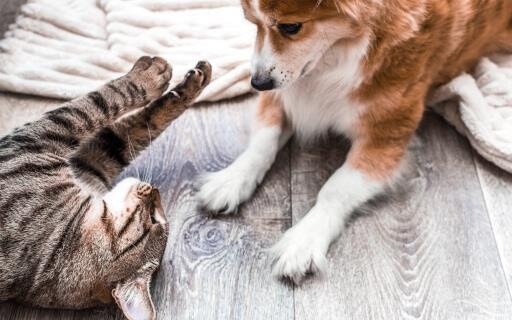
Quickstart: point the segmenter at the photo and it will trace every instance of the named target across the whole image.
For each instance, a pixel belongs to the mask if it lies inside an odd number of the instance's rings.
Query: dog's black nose
[[[271,90],[275,88],[275,84],[273,79],[270,77],[252,77],[251,82],[252,87],[259,91],[262,91]]]

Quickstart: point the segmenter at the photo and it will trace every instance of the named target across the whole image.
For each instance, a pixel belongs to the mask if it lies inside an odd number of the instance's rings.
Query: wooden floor
[[[318,190],[331,173],[342,164],[347,147],[340,139],[333,137],[313,147],[303,149],[293,141],[282,150],[274,166],[253,199],[243,207],[235,218],[212,219],[198,210],[193,195],[193,182],[199,173],[223,169],[243,150],[248,138],[248,124],[255,97],[246,97],[228,102],[209,105],[187,112],[123,174],[146,178],[159,187],[171,226],[170,238],[161,269],[154,282],[152,293],[160,319],[323,319],[383,319],[512,319],[512,244],[512,176],[481,159],[469,146],[468,142],[437,116],[427,113],[412,154],[414,173],[401,192],[388,199],[377,203],[367,212],[357,214],[339,241],[332,246],[329,255],[329,272],[324,279],[309,278],[300,288],[275,281],[270,275],[270,264],[264,250],[276,241],[284,231],[299,220],[313,204]],[[23,122],[36,118],[44,111],[54,107],[58,102],[38,98],[0,93],[0,135]],[[10,303],[0,304],[0,319],[123,319],[114,307],[83,311],[40,310]],[[0,3],[0,11],[6,6],[9,1]]]

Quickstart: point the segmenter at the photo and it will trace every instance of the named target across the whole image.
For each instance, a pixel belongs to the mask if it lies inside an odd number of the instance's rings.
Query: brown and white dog
[[[396,181],[402,167],[409,142],[421,120],[429,90],[472,68],[481,56],[512,48],[512,0],[242,0],[246,18],[258,27],[253,63],[252,86],[261,91],[254,127],[248,147],[232,165],[222,171],[206,175],[198,194],[201,205],[214,212],[227,213],[234,211],[239,204],[249,198],[272,164],[278,151],[295,132],[301,139],[310,139],[329,131],[345,135],[351,140],[352,146],[344,165],[336,171],[319,192],[316,204],[300,222],[285,233],[283,238],[275,245],[273,273],[278,277],[285,277],[299,282],[307,272],[322,271],[326,264],[326,254],[331,243],[343,230],[345,222],[354,209],[383,192]]]

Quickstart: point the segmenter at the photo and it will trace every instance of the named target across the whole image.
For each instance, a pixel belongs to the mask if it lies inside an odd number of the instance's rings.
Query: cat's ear
[[[112,291],[112,295],[125,316],[130,320],[152,320],[156,319],[155,309],[150,294],[150,285],[151,275],[140,275],[140,274],[135,277],[130,278],[117,284],[115,289]]]

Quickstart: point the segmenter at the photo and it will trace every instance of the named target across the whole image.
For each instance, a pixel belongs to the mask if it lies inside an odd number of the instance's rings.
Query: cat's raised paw
[[[191,102],[197,98],[203,90],[211,81],[212,69],[211,65],[206,61],[201,61],[197,63],[196,67],[188,72],[185,76],[183,80],[179,85],[172,89],[170,93],[187,104]]]
[[[144,56],[137,60],[132,69],[127,75],[127,87],[129,95],[142,97],[146,103],[154,100],[160,97],[167,89],[172,76],[172,68],[164,58]]]

